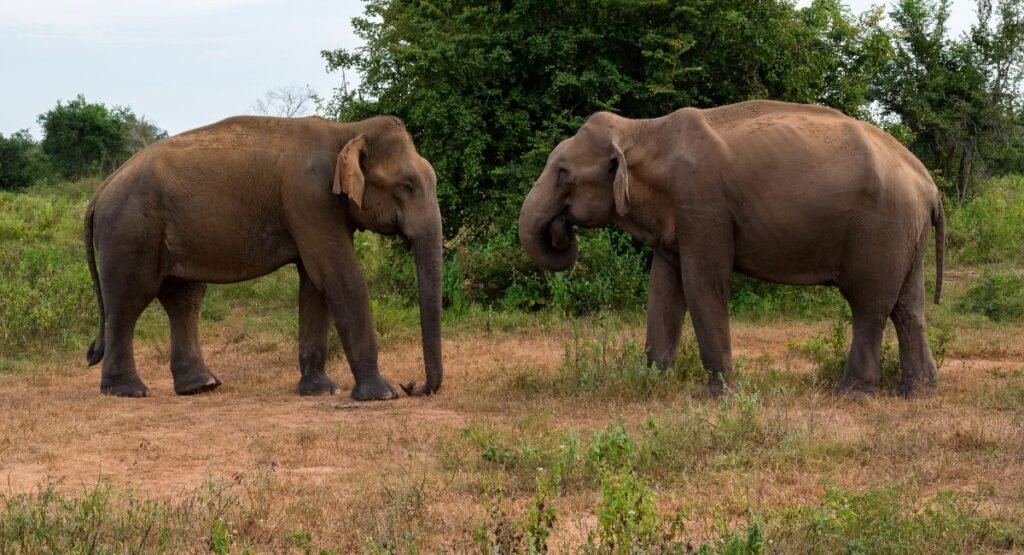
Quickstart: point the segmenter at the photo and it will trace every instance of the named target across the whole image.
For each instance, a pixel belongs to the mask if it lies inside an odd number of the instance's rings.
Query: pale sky
[[[356,48],[360,43],[351,30],[350,19],[362,13],[362,0],[81,0],[0,0],[0,133],[8,134],[27,127],[37,139],[41,137],[35,118],[62,100],[70,100],[81,92],[90,101],[127,106],[174,134],[236,114],[253,113],[253,104],[269,90],[290,85],[309,85],[325,98],[340,84],[340,74],[327,74],[319,53],[321,49]],[[974,0],[954,0],[950,31],[957,35],[975,21]],[[881,0],[847,0],[856,14]],[[797,0],[799,5],[808,5],[811,0]]]

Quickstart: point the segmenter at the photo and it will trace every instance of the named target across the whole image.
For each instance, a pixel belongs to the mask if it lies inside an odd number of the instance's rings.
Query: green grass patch
[[[1023,538],[1021,528],[986,514],[984,506],[993,496],[991,488],[982,487],[975,493],[961,494],[950,491],[942,491],[927,499],[912,487],[890,486],[858,492],[832,488],[826,491],[820,503],[813,505],[797,505],[768,516],[773,548],[779,552],[864,553],[960,553],[993,550],[1008,550],[1020,545]]]

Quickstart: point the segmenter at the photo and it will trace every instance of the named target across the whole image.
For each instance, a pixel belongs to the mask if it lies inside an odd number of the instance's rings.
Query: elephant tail
[[[98,194],[89,202],[85,215],[84,238],[87,260],[99,308],[99,327],[98,336],[89,347],[87,354],[87,362],[90,367],[103,360],[105,344],[105,310],[95,257],[95,250],[93,236],[94,205]]]
[[[941,195],[938,195],[936,206],[932,214],[932,223],[935,228],[935,254],[936,278],[934,296],[934,302],[937,306],[940,303],[942,288],[944,256],[945,241],[944,226],[944,213]]]

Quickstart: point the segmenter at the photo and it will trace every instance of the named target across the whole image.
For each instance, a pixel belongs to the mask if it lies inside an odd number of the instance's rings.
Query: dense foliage
[[[6,138],[0,133],[0,190],[15,190],[28,186],[44,174],[46,170],[45,163],[38,145],[26,129],[13,134]]]
[[[949,0],[899,0],[890,13],[895,25],[892,35],[896,55],[885,64],[874,85],[874,95],[889,118],[897,118],[910,133],[909,146],[937,176],[949,195],[962,202],[971,192],[971,185],[981,166],[989,162],[990,169],[1022,171],[1020,136],[1024,131],[1023,110],[1019,89],[1024,70],[1024,2],[1017,0],[977,0],[978,22],[961,37],[948,37]]]
[[[54,169],[60,176],[71,179],[87,176],[103,175],[112,171],[134,153],[157,139],[165,137],[166,133],[144,118],[138,116],[126,107],[109,108],[101,103],[91,103],[80,95],[66,104],[59,101],[55,107],[39,116],[38,120],[44,131],[41,147]]]

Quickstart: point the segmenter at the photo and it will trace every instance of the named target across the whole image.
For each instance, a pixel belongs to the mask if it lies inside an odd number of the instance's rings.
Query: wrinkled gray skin
[[[107,179],[88,204],[85,225],[87,255],[100,306],[100,332],[87,354],[90,366],[103,360],[101,391],[109,395],[141,397],[149,392],[137,374],[133,353],[133,334],[137,318],[155,297],[167,311],[171,330],[171,368],[176,393],[184,395],[212,390],[222,383],[204,364],[196,326],[206,283],[227,283],[256,278],[293,263],[299,271],[299,395],[340,393],[340,389],[324,371],[331,324],[335,325],[356,381],[351,396],[357,400],[388,399],[397,395],[378,370],[378,351],[366,284],[354,249],[353,233],[363,229],[406,237],[414,255],[418,283],[426,383],[402,385],[412,395],[432,394],[440,388],[443,374],[440,339],[442,226],[436,194],[436,177],[430,163],[418,154],[405,126],[395,117],[379,117],[353,123],[337,123],[318,118],[235,117],[158,142],[135,155]]]
[[[886,318],[893,320],[898,336],[902,374],[897,393],[903,396],[931,393],[938,377],[926,338],[923,260],[932,226],[936,226],[937,302],[941,291],[943,214],[938,192],[924,166],[894,138],[874,127],[826,108],[767,101],[753,101],[706,110],[687,108],[657,119],[633,120],[602,112],[592,116],[575,136],[558,144],[522,206],[519,223],[520,242],[536,265],[555,272],[572,266],[578,252],[572,226],[617,225],[655,250],[649,283],[646,348],[650,362],[666,369],[673,366],[684,314],[689,306],[704,368],[709,372],[708,392],[719,395],[731,387],[733,370],[727,306],[730,274],[734,271],[774,283],[837,286],[852,308],[854,335],[848,363],[835,392],[855,396],[876,393],[880,382],[879,354]]]

